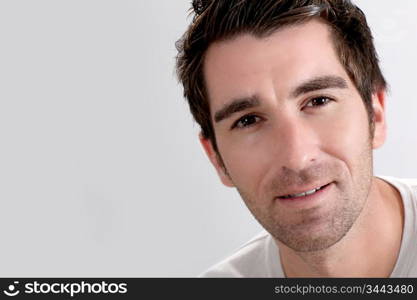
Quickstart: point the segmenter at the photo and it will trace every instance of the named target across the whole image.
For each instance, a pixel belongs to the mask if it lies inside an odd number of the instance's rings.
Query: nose
[[[280,124],[277,126],[274,141],[278,144],[274,147],[278,152],[276,157],[279,157],[279,163],[282,168],[291,170],[295,172],[299,172],[314,164],[318,156],[319,150],[319,141],[318,134],[312,125],[312,124],[302,118],[292,117],[285,120],[281,120]]]

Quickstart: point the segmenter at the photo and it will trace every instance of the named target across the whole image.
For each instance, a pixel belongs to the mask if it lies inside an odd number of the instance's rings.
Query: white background
[[[192,120],[174,73],[175,43],[191,20],[188,16],[189,0],[122,0],[20,1],[0,1],[0,276],[101,276],[150,277],[195,276],[228,254],[261,229],[234,190],[222,186],[198,142],[198,127]],[[367,1],[355,1],[365,11],[374,34],[384,73],[391,87],[387,111],[389,131],[386,145],[375,153],[375,169],[377,174],[405,177],[417,177],[417,102],[415,90],[417,86],[417,1]]]

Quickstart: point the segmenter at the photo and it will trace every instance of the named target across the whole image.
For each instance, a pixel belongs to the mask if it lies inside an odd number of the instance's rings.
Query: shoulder
[[[386,181],[392,185],[400,192],[404,207],[405,213],[409,220],[409,224],[415,228],[413,231],[417,231],[417,178],[399,178],[388,176],[377,176]]]
[[[210,268],[205,272],[198,277],[272,277],[271,268],[278,272],[280,267],[279,265],[279,254],[273,238],[265,231],[263,231],[240,247],[231,255]]]
[[[386,176],[377,176],[393,185],[393,186],[397,188],[401,195],[404,207],[404,223],[401,247],[396,267],[391,277],[417,277],[417,179],[411,178],[398,178]]]
[[[411,201],[416,202],[417,202],[417,178],[400,178],[389,176],[376,176],[386,181],[395,187],[400,191],[402,197],[403,197],[403,200],[407,200],[405,198],[410,198]]]

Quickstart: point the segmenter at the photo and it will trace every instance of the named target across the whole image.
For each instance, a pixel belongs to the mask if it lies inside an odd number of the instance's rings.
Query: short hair
[[[184,34],[176,43],[178,53],[176,59],[176,69],[178,78],[184,88],[184,96],[188,102],[192,115],[201,128],[201,133],[204,138],[211,140],[214,150],[218,153],[214,129],[211,121],[210,106],[203,73],[205,55],[208,48],[213,42],[231,39],[240,34],[248,33],[258,37],[266,37],[284,26],[306,22],[314,18],[324,21],[330,29],[335,50],[341,63],[361,96],[368,114],[372,138],[374,129],[374,116],[372,104],[372,94],[386,88],[386,82],[380,69],[372,35],[363,12],[349,0],[194,0],[192,4],[193,20]]]

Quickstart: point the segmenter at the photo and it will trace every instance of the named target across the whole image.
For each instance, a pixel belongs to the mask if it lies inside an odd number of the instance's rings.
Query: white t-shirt
[[[204,272],[200,277],[247,277],[251,278],[260,277],[272,277],[276,278],[285,277],[280,261],[279,250],[272,236],[267,231],[263,231],[243,245],[232,255]],[[401,179],[385,176],[377,176],[393,185],[400,192],[404,205],[404,222],[403,235],[399,255],[393,271],[390,277],[417,277],[417,179]]]

